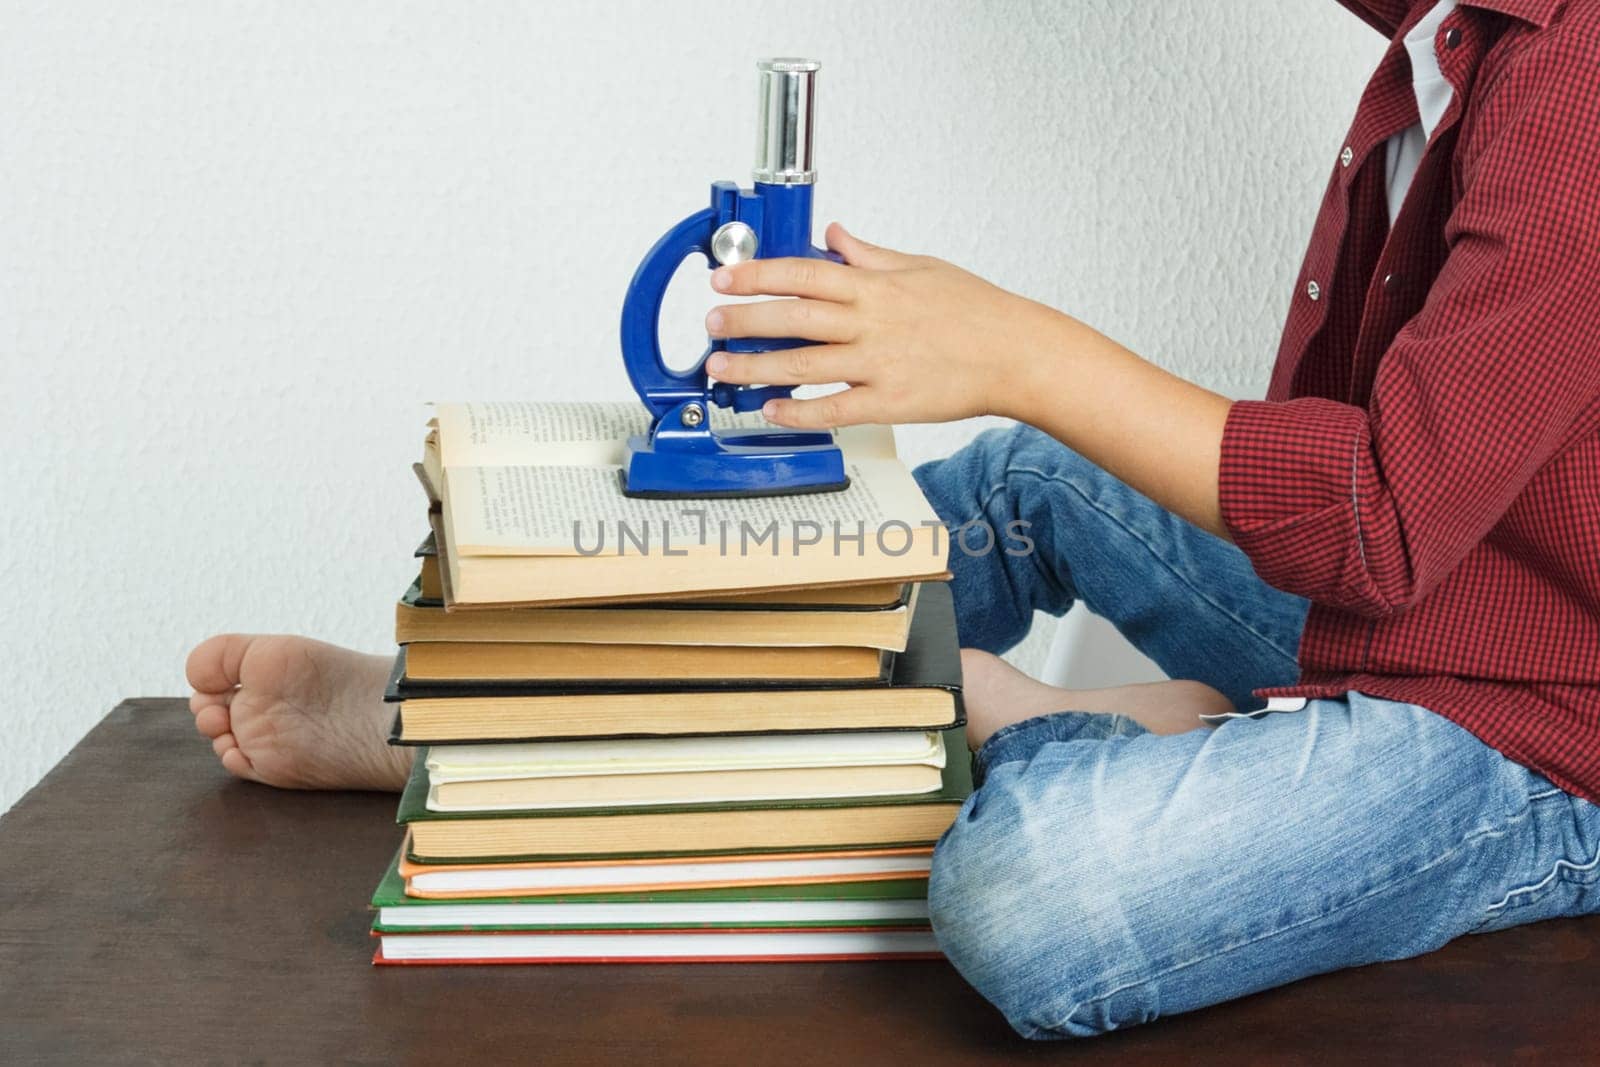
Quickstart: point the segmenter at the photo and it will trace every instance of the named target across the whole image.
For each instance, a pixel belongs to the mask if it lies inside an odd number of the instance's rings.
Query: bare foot
[[[410,771],[411,750],[385,743],[393,711],[381,702],[391,661],[301,637],[222,634],[204,641],[190,653],[185,672],[195,691],[189,700],[197,730],[209,738],[225,769],[237,777],[285,788],[316,789],[400,790]]]
[[[963,693],[968,718],[967,733],[969,744],[975,751],[990,735],[1002,727],[1031,717],[1063,711],[1079,711],[1123,714],[1155,734],[1178,734],[1203,726],[1199,716],[1233,711],[1232,704],[1221,692],[1196,681],[1166,681],[1087,690],[1073,690],[1049,685],[1026,675],[995,655],[974,649],[962,649]]]

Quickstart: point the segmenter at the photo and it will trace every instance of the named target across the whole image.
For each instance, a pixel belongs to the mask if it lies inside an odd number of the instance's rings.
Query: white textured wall
[[[185,649],[217,628],[302,631],[380,651],[422,526],[410,473],[426,399],[500,396],[601,397],[627,395],[613,340],[619,297],[637,258],[664,226],[701,205],[708,179],[748,176],[754,58],[773,53],[821,57],[819,210],[883,244],[938,254],[1082,317],[1158,361],[1231,394],[1260,390],[1321,185],[1380,41],[1329,0],[1041,0],[1037,2],[688,3],[80,2],[3,0],[0,4],[0,385],[7,526],[0,562],[5,699],[0,704],[0,810],[9,805],[122,695],[180,693]],[[918,461],[953,449],[973,426],[904,430],[905,454]],[[685,298],[676,317],[687,339],[706,302]]]

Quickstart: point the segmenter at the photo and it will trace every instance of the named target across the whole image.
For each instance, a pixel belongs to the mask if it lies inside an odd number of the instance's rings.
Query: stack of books
[[[372,899],[378,963],[831,959],[936,956],[925,898],[931,850],[971,789],[953,608],[946,584],[943,532],[882,428],[841,432],[852,486],[837,494],[713,501],[643,501],[623,497],[618,479],[624,439],[645,427],[636,405],[464,404],[439,406],[417,472],[429,494],[431,534],[418,551],[421,573],[395,609],[399,650],[387,697],[397,708],[392,743],[418,747],[398,814],[405,838]]]

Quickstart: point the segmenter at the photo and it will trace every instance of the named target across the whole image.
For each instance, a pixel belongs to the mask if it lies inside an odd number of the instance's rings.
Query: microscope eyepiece
[[[813,60],[788,58],[758,60],[759,101],[757,150],[753,178],[758,183],[787,185],[812,184],[815,180],[812,134],[815,82],[820,63]]]

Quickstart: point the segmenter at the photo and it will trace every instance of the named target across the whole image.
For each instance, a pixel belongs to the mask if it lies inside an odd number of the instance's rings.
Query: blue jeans
[[[976,755],[980,783],[936,849],[929,892],[934,929],[953,964],[1027,1038],[1083,1037],[1224,1001],[1321,972],[1428,952],[1456,937],[1552,917],[1600,911],[1600,810],[1496,752],[1453,723],[1423,708],[1352,694],[1311,702],[1302,711],[1239,718],[1177,736],[1150,735],[1129,719],[1065,710],[998,730]],[[946,523],[984,520],[997,532],[1022,519],[1037,548],[1029,555],[950,553],[963,644],[1001,652],[1025,635],[1035,609],[1059,615],[1080,599],[1175,677],[1205,681],[1248,709],[1252,687],[1291,682],[1306,603],[1261,583],[1239,550],[1174,516],[1045,435],[1019,428],[988,433],[951,458],[919,467],[916,477]]]

